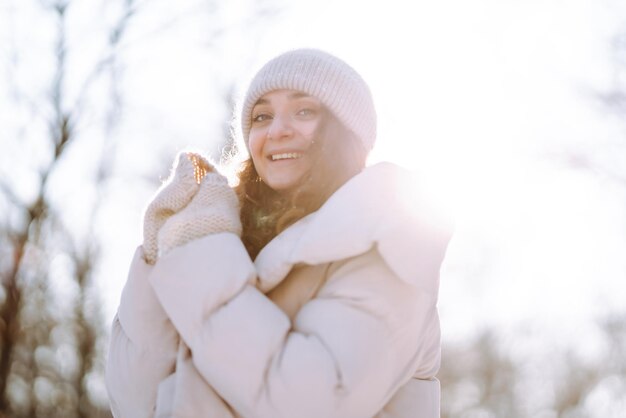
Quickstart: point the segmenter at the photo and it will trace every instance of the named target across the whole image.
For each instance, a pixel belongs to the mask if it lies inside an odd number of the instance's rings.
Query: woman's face
[[[266,94],[259,99],[252,110],[252,122],[249,138],[249,148],[252,159],[258,174],[268,186],[277,191],[288,191],[299,185],[313,167],[315,158],[312,145],[323,119],[323,106],[317,98],[295,90],[277,90]]]

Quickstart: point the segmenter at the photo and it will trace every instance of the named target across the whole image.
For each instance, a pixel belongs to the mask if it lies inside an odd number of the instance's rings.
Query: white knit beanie
[[[242,106],[242,129],[244,141],[247,145],[252,122],[252,110],[257,101],[265,94],[275,90],[286,89],[297,90],[318,98],[337,118],[361,140],[366,150],[371,150],[375,143],[377,119],[372,97],[367,84],[355,70],[342,60],[321,50],[311,49],[299,49],[287,52],[271,60],[263,66],[252,80],[249,87]]]

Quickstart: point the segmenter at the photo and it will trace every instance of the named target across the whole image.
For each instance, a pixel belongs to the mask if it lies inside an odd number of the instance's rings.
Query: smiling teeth
[[[284,153],[280,154],[276,154],[271,156],[271,157],[273,161],[287,159],[295,159],[299,158],[303,155],[302,154],[296,153]]]

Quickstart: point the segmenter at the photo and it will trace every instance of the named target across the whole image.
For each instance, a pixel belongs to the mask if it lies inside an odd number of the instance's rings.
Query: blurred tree
[[[626,164],[624,148],[626,142],[623,138],[619,138],[615,141],[611,141],[598,148],[597,140],[591,143],[592,149],[576,149],[572,148],[564,150],[560,156],[569,167],[588,171],[615,182],[621,186],[626,187]],[[626,120],[626,28],[623,29],[613,36],[611,44],[611,59],[613,67],[608,88],[600,90],[593,90],[591,95],[594,101],[599,101],[601,105],[599,112],[615,115],[622,120]],[[614,2],[607,0],[607,7],[611,7],[615,15],[624,15],[626,11],[623,2]]]
[[[97,300],[94,294],[93,272],[98,256],[98,243],[91,229],[77,233],[61,214],[62,208],[57,205],[53,177],[69,163],[68,150],[85,136],[77,127],[83,120],[86,107],[95,106],[90,96],[96,84],[108,76],[110,92],[98,110],[106,118],[105,131],[112,129],[118,99],[115,87],[116,49],[135,11],[133,0],[119,2],[117,16],[106,30],[108,35],[101,54],[90,64],[93,68],[82,78],[73,78],[67,56],[72,52],[68,34],[68,19],[72,6],[69,0],[56,0],[25,4],[8,8],[7,21],[11,28],[7,70],[8,96],[12,98],[11,111],[16,121],[13,133],[4,128],[3,151],[11,156],[11,160],[4,161],[0,181],[0,201],[3,206],[0,233],[4,253],[0,267],[2,281],[0,375],[0,417],[88,417],[109,416],[107,405],[98,404],[89,392],[89,374],[102,374],[100,341],[104,330]],[[34,25],[42,24],[53,37],[52,43],[33,38],[28,46],[24,42],[22,27],[32,16]],[[107,178],[110,160],[104,153],[96,162],[93,187],[96,191]],[[75,202],[86,209],[85,217],[93,219],[100,197],[96,195],[91,202]],[[61,286],[68,286],[73,291],[64,299],[55,294]],[[42,55],[33,60],[31,49]],[[40,73],[32,71],[34,62]],[[40,85],[32,81],[41,76]]]
[[[593,343],[597,350],[593,355],[585,354],[581,347],[559,345],[554,331],[545,330],[535,324],[531,326],[513,325],[505,331],[485,330],[469,341],[444,344],[441,369],[439,375],[442,387],[441,418],[462,418],[485,417],[527,418],[540,416],[560,418],[584,417],[595,418],[621,418],[626,407],[626,330],[626,313],[611,313],[597,321],[600,340]],[[529,333],[528,328],[536,330]]]
[[[442,387],[442,418],[447,418],[471,416],[487,416],[516,418],[522,416],[519,407],[519,403],[516,398],[514,383],[517,377],[517,369],[512,359],[507,354],[498,339],[495,331],[487,330],[479,334],[474,340],[458,345],[444,345],[442,356],[442,366],[439,376]]]
[[[0,44],[5,91],[1,91],[0,114],[0,329],[0,417],[110,417],[103,381],[104,357],[106,353],[108,324],[104,323],[100,291],[96,282],[103,243],[96,226],[103,204],[107,199],[107,184],[115,174],[114,160],[117,154],[117,130],[125,110],[125,91],[122,81],[125,61],[134,50],[128,47],[146,40],[145,34],[128,41],[129,32],[146,9],[160,2],[127,0],[84,2],[68,0],[29,0],[21,2],[5,2],[0,5],[2,40]],[[241,30],[244,25],[229,28],[213,13],[225,0],[197,0],[195,10],[201,7],[208,17],[207,49],[215,48],[228,30]],[[217,97],[223,104],[225,114],[230,112],[235,92],[232,79],[230,83],[219,83]],[[177,16],[158,16],[167,20],[147,35],[167,30],[194,14],[188,13]],[[259,1],[253,14],[267,17],[276,11],[271,1]],[[224,140],[230,137],[224,126]]]

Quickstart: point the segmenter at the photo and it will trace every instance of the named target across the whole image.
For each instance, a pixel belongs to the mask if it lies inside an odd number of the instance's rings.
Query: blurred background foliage
[[[121,245],[128,254],[138,240],[141,207],[167,171],[173,151],[184,145],[205,148],[215,159],[232,146],[230,122],[237,86],[248,70],[245,57],[251,57],[262,32],[276,23],[288,5],[277,1],[229,2],[225,0],[181,1],[174,14],[161,0],[118,0],[83,2],[75,0],[2,1],[0,7],[2,18],[2,106],[0,110],[0,386],[0,417],[110,417],[102,375],[112,308],[107,305],[108,293],[119,297],[119,285],[110,285],[109,275],[122,277],[125,265],[112,268],[103,248]],[[594,355],[584,355],[570,344],[542,344],[544,336],[534,323],[515,323],[508,327],[484,326],[462,338],[445,340],[440,378],[442,383],[442,417],[618,417],[626,411],[626,309],[609,311],[594,319]],[[590,104],[623,118],[626,111],[626,31],[614,34],[614,84],[589,96]],[[626,189],[626,172],[591,153],[572,146],[549,157],[568,167],[606,177]],[[194,72],[178,72],[185,64],[184,53],[163,47],[173,67],[150,79],[150,56],[145,50],[189,42],[204,52],[206,65]],[[473,261],[472,274],[479,276],[489,265],[489,256]],[[626,136],[621,137],[616,149],[626,153]],[[185,80],[190,74],[196,78],[188,85]]]

